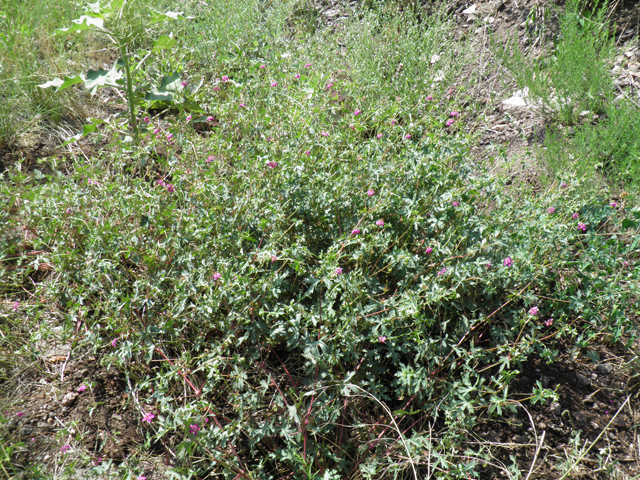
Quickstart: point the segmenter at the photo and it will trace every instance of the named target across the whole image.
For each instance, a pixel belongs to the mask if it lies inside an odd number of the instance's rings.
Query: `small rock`
[[[543,431],[546,430],[547,426],[544,422],[541,422],[538,424],[538,428]]]
[[[542,375],[540,379],[540,381],[542,388],[548,388],[550,384],[552,379],[548,376],[544,375]]]
[[[612,421],[612,425],[618,428],[623,429],[627,429],[627,424],[626,420],[623,417],[619,416]]]
[[[562,412],[562,408],[559,402],[553,402],[550,407],[550,412],[555,415],[559,416]]]
[[[476,12],[476,8],[475,4],[470,7],[462,11],[463,15],[464,14],[470,15],[475,13]]]
[[[529,442],[529,438],[525,435],[517,435],[513,437],[514,442],[520,444],[524,444]]]
[[[591,380],[590,380],[586,377],[585,376],[580,374],[576,374],[576,379],[578,384],[582,386],[590,386],[591,384]]]
[[[596,372],[602,375],[607,375],[613,372],[614,369],[612,365],[608,364],[599,364],[596,368]]]
[[[587,419],[586,415],[585,415],[581,412],[577,411],[573,411],[572,413],[572,417],[576,420],[581,423],[585,423]]]
[[[73,404],[79,395],[75,392],[68,392],[63,398],[61,402],[62,405],[67,407]]]

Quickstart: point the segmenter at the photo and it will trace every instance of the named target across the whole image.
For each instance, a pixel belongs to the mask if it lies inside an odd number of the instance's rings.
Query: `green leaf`
[[[78,75],[74,77],[70,77],[66,76],[64,80],[56,78],[43,84],[37,85],[39,87],[45,89],[45,88],[54,87],[57,91],[62,90],[76,84],[85,82],[84,76]]]
[[[173,102],[173,94],[169,93],[162,93],[156,90],[157,91],[146,93],[144,98],[148,101],[154,101]]]
[[[177,42],[177,40],[168,36],[163,35],[158,38],[153,44],[153,48],[152,48],[151,52],[155,53],[161,50],[168,50],[172,48]]]
[[[622,225],[623,229],[627,229],[631,228],[633,229],[637,228],[637,223],[629,219],[625,219],[624,221],[623,219]]]
[[[148,216],[146,215],[142,215],[141,218],[140,222],[140,226],[143,228],[148,228],[150,224],[150,221]]]
[[[97,129],[97,125],[101,123],[106,123],[102,120],[98,119],[90,119],[94,123],[83,126],[82,132],[75,135],[71,137],[60,146],[62,147],[68,145],[68,144],[76,142],[83,137],[93,132]]]
[[[146,94],[145,96],[145,100],[152,101],[174,102],[174,94],[182,88],[181,83],[181,78],[178,73],[174,73],[169,76],[165,76],[162,78],[160,88]]]
[[[114,64],[114,67],[108,71],[102,69],[96,70],[90,70],[85,81],[84,80],[85,86],[89,91],[92,96],[100,86],[120,86],[117,82],[122,76],[122,73],[117,71]]]
[[[96,17],[83,15],[79,18],[72,21],[73,25],[71,27],[58,29],[57,28],[56,32],[66,33],[79,31],[90,30],[95,30],[96,28],[100,30],[104,30],[103,23],[104,23],[103,19],[97,16]]]

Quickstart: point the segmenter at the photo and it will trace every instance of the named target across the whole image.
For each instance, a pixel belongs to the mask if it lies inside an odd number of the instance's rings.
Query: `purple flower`
[[[404,138],[406,139],[410,139],[411,138],[411,134],[406,134]]]
[[[212,277],[214,281],[218,281],[221,278],[222,274],[217,272],[213,274],[213,277]]]
[[[209,156],[206,160],[205,159],[206,163],[210,163],[214,160],[214,156]]]
[[[489,269],[493,268],[492,267],[492,265],[490,262],[486,264],[486,268]]]
[[[503,260],[503,264],[505,267],[509,267],[512,266],[514,262],[513,261],[511,258],[512,257],[507,257]]]
[[[352,236],[360,234],[360,230],[358,229],[353,229],[351,232],[351,234]]]
[[[170,140],[173,136],[173,134],[169,133],[166,135],[166,138]]]
[[[380,219],[375,222],[375,223],[377,226],[382,227],[384,226],[384,220],[382,219]]]
[[[190,425],[190,433],[193,435],[197,435],[197,434],[200,429],[199,425],[197,423],[193,423],[195,424]]]
[[[266,65],[262,64],[264,65],[260,65],[259,68],[260,69],[265,69],[266,67]]]
[[[159,133],[159,129],[157,128],[155,128],[153,132],[154,134],[158,134]]]
[[[272,169],[276,168],[277,167],[277,163],[273,161],[270,161],[269,163],[268,161],[266,165]]]
[[[271,263],[274,263],[277,259],[276,255],[272,255],[270,256],[271,260]]]
[[[321,131],[320,134],[320,135],[324,137],[328,137],[329,135],[329,133],[325,131]]]
[[[84,385],[82,385],[78,388],[78,392],[82,393],[83,392],[88,388],[83,384]]]
[[[378,133],[377,136],[378,139],[381,139],[383,135],[382,133]]]
[[[448,128],[449,127],[454,124],[454,119],[452,118],[448,120],[447,120],[445,124]]]
[[[208,116],[207,119],[208,122],[212,122],[214,121],[214,117],[212,116]]]
[[[65,212],[68,214],[70,214],[72,210],[70,209],[72,208],[67,208]]]
[[[547,210],[548,213],[551,214],[555,213],[556,209],[553,207],[549,207]]]
[[[146,116],[143,119],[143,120],[145,123],[149,123],[150,121],[150,117]]]
[[[563,180],[560,185],[561,188],[567,188],[568,186]]]
[[[305,68],[310,68],[311,66],[311,64],[307,63],[306,65],[305,63]]]
[[[536,316],[539,314],[539,310],[538,307],[534,306],[527,312],[531,315]]]
[[[72,448],[68,445],[65,445],[60,448],[60,452],[64,454],[65,453],[71,449]]]
[[[553,325],[554,321],[554,319],[553,318],[549,318],[545,323],[545,326],[549,327]]]
[[[339,267],[337,267],[334,271],[334,275],[341,275],[343,273],[343,269]]]
[[[617,208],[617,203],[615,202],[611,202],[609,205],[613,208]]]
[[[425,253],[431,255],[433,251],[432,247],[427,247],[425,251]]]
[[[239,106],[241,108],[245,108],[246,106],[246,104],[244,103],[240,103]]]
[[[370,197],[374,195],[375,195],[375,191],[371,189],[370,188],[367,192],[367,195]]]
[[[186,121],[189,122],[192,120],[192,116],[190,115],[189,114],[186,118]]]
[[[460,114],[456,111],[452,111],[451,116],[451,117],[455,117],[459,115]]]
[[[227,82],[229,81],[229,77],[225,75],[226,76],[222,76],[222,82]]]
[[[452,204],[454,207],[458,207],[459,206],[459,202],[455,201],[453,201]]]
[[[443,274],[447,272],[447,269],[445,268],[444,267],[441,271],[437,272],[437,276],[443,275]]]
[[[152,419],[155,418],[155,415],[149,412],[144,415],[142,421],[145,422],[151,423]]]
[[[433,97],[429,95],[429,96],[426,97],[427,102],[428,101],[432,101],[433,99]]]
[[[163,186],[165,186],[165,184],[164,180],[160,179],[156,182],[160,185]]]
[[[218,86],[216,86],[212,89],[215,91],[220,91],[220,87]]]
[[[186,81],[181,81],[181,86],[184,87],[188,84],[187,83]]]
[[[308,150],[304,153],[308,156],[309,156],[311,152]]]
[[[584,232],[586,231],[586,224],[585,224],[581,222],[579,223],[578,224],[578,229]]]
[[[572,215],[572,219],[574,219],[574,220],[579,218],[579,213],[577,212],[573,214]]]
[[[166,190],[171,193],[174,193],[175,191],[175,189],[173,185],[171,184],[167,184],[166,186]]]
[[[136,480],[147,480],[147,477],[143,475],[139,475],[141,476],[138,476]]]
[[[383,345],[386,341],[387,337],[383,335],[381,336],[379,336],[378,339],[379,343],[383,343]]]
[[[116,338],[114,338],[111,342],[111,346],[114,347],[115,347],[118,339]]]
[[[362,111],[358,109],[354,111],[353,114],[355,116],[359,115],[361,112]]]
[[[14,415],[17,417],[23,417],[25,415],[24,412],[18,412]]]
[[[277,87],[278,83],[274,81],[274,82],[271,83],[271,87]]]
[[[301,75],[300,74],[296,74],[294,78],[297,79],[299,79]]]

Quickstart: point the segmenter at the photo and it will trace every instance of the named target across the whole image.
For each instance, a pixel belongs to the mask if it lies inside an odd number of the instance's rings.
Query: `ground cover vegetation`
[[[500,418],[533,404],[552,405],[558,392],[537,380],[527,397],[511,395],[511,383],[533,355],[552,365],[566,347],[581,356],[603,343],[630,350],[636,341],[640,210],[631,200],[613,201],[592,179],[635,187],[635,129],[636,109],[613,104],[603,75],[586,76],[572,107],[558,109],[560,122],[573,123],[581,109],[609,113],[605,122],[575,135],[574,144],[592,153],[577,176],[574,163],[554,164],[540,193],[514,187],[468,160],[474,137],[463,129],[468,102],[461,72],[471,53],[463,43],[451,42],[455,27],[443,8],[398,2],[365,2],[340,21],[323,24],[313,4],[302,1],[182,2],[180,16],[168,5],[118,1],[84,9],[60,0],[39,3],[46,16],[15,1],[3,8],[1,99],[16,106],[0,114],[0,137],[6,144],[28,129],[48,129],[80,141],[32,165],[10,164],[2,174],[1,288],[4,301],[1,348],[5,385],[14,385],[14,374],[42,376],[47,344],[59,340],[77,352],[90,352],[107,371],[119,372],[125,408],[132,413],[140,439],[119,462],[104,455],[106,441],[98,438],[88,449],[81,421],[64,425],[47,438],[20,437],[6,425],[20,420],[25,407],[8,395],[1,416],[0,466],[5,475],[32,478],[70,478],[78,474],[103,478],[152,478],[146,462],[150,454],[165,459],[166,478],[293,479],[394,478],[476,478],[488,471],[525,479],[516,459],[498,460],[487,443],[474,442],[473,427],[483,418]],[[592,19],[570,9],[545,86],[540,72],[523,79],[540,98],[581,76],[553,71],[576,66],[564,49],[595,49],[594,66],[608,37],[582,34]],[[96,378],[61,381],[61,391],[96,399],[89,412],[99,404]],[[114,48],[95,31],[97,17],[105,12],[104,27],[141,32]],[[32,441],[52,448],[48,461],[16,461]],[[577,436],[575,456],[554,468],[555,478],[572,474],[584,454]],[[91,96],[79,84],[98,77],[76,74],[99,69],[105,97]],[[596,146],[613,160],[598,172]],[[81,36],[54,30],[72,25],[87,27]],[[601,471],[610,475],[617,463],[607,461]],[[157,60],[141,63],[151,51]]]

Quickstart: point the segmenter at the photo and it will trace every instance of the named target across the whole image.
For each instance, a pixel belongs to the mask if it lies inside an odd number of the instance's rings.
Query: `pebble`
[[[614,369],[612,365],[608,364],[599,364],[596,368],[596,372],[602,375],[607,375],[613,372]]]
[[[591,380],[590,380],[586,377],[585,376],[580,374],[576,374],[576,379],[579,385],[584,386],[590,386],[591,384]]]
[[[559,402],[553,402],[550,407],[550,412],[555,415],[559,416],[562,412],[562,408]]]
[[[61,404],[68,407],[74,403],[78,396],[79,395],[75,392],[70,392],[65,395],[61,401]]]

